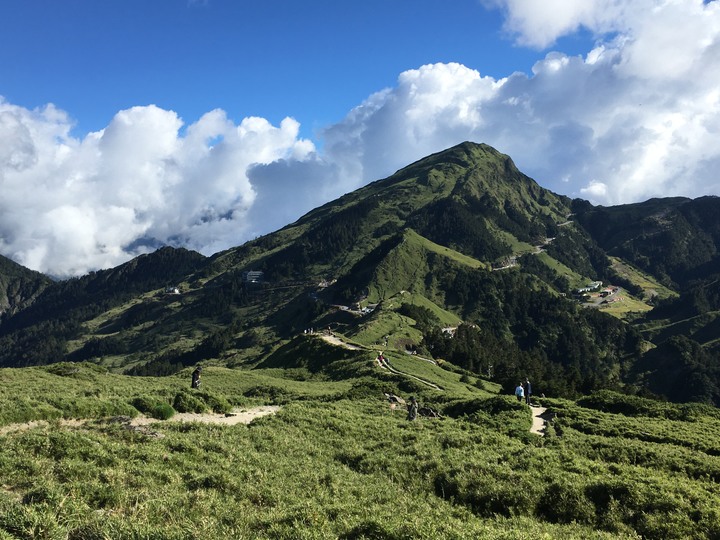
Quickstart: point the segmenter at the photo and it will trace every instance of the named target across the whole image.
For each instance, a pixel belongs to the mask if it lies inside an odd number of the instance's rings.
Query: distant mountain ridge
[[[713,195],[692,200],[684,198],[652,199],[643,203],[624,205],[609,208],[599,207],[587,208],[578,214],[577,219],[605,251],[611,254],[620,256],[654,275],[669,286],[684,287],[694,278],[720,271],[720,198]]]
[[[52,280],[40,273],[27,269],[5,257],[0,256],[0,317],[8,317],[30,305],[41,292],[51,284]]]
[[[67,360],[98,362],[129,373],[164,374],[198,362],[252,368],[281,347],[289,359],[297,336],[310,328],[329,328],[366,347],[403,350],[450,361],[471,372],[482,374],[509,388],[526,375],[554,395],[574,395],[602,388],[668,396],[667,373],[697,381],[673,397],[720,404],[720,334],[718,289],[720,234],[720,201],[717,197],[656,199],[637,204],[604,208],[552,193],[519,171],[510,158],[489,146],[467,142],[428,157],[316,209],[278,231],[209,257],[167,247],[113,269],[58,283],[44,282],[0,323],[0,366],[21,366]],[[616,286],[583,306],[575,291],[597,280]],[[677,366],[673,359],[680,351],[696,360]],[[249,270],[261,272],[262,279],[250,282],[244,277]]]

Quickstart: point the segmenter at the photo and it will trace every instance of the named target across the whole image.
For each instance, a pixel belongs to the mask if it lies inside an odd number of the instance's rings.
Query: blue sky
[[[300,121],[304,136],[311,136],[314,129],[337,121],[372,93],[394,84],[400,72],[436,62],[457,62],[499,79],[515,71],[528,72],[543,52],[517,45],[502,31],[502,12],[484,7],[478,0],[453,0],[452,5],[439,0],[371,0],[360,3],[331,0],[300,2],[293,0],[114,0],[6,1],[2,4],[3,19],[9,22],[0,34],[0,94],[11,102],[31,109],[51,103],[68,112],[76,122],[76,134],[105,128],[117,111],[134,106],[154,104],[175,111],[188,122],[215,108],[223,108],[236,122],[247,116],[261,116],[276,124],[289,115]],[[572,55],[590,47],[587,39],[566,39]]]
[[[720,195],[718,133],[720,126],[720,16],[717,3],[698,0],[543,0],[371,0],[359,3],[330,0],[0,0],[0,216],[0,253],[34,269],[64,277],[115,265],[164,243],[212,254],[283,226],[314,207],[394,171],[426,155],[466,140],[485,142],[510,155],[522,171],[555,192],[605,205],[635,202],[658,196]]]

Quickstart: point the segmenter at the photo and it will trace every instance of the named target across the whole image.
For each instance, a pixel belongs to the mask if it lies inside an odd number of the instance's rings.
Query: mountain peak
[[[486,162],[491,161],[504,164],[508,161],[515,168],[510,157],[500,152],[491,146],[484,143],[478,143],[466,141],[459,144],[423,158],[399,170],[395,175],[402,175],[404,171],[427,167],[432,167],[440,163],[457,165],[461,167],[468,168],[480,162]]]

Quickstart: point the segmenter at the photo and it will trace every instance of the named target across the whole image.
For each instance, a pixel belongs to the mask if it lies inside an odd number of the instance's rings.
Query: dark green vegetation
[[[508,157],[487,146],[465,143],[425,159],[317,209],[282,230],[208,258],[183,249],[164,248],[116,268],[57,283],[0,258],[0,377],[0,485],[0,538],[536,538],[720,538],[719,447],[715,436],[720,400],[720,200],[677,198],[606,208],[552,194],[518,171]],[[282,405],[282,412],[245,427],[172,423],[176,413],[224,412],[260,404]],[[544,439],[529,433],[529,410],[508,397],[515,385],[527,376],[556,419]],[[445,417],[408,424],[402,411],[391,412],[383,392],[414,396]],[[142,431],[113,419],[141,414],[164,421]],[[619,291],[581,297],[576,290],[597,279]],[[189,373],[197,363],[205,366],[202,391],[189,390]],[[392,369],[382,369],[372,362],[382,350]],[[36,420],[50,421],[30,429],[15,424]]]
[[[50,279],[40,273],[29,270],[0,255],[0,316],[8,317],[29,306],[40,293],[51,283]]]

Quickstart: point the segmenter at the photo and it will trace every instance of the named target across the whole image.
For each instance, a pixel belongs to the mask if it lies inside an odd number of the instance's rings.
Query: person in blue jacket
[[[515,390],[515,397],[516,395],[518,401],[522,403],[524,396],[524,390],[523,386],[521,381],[521,383],[519,383]]]

